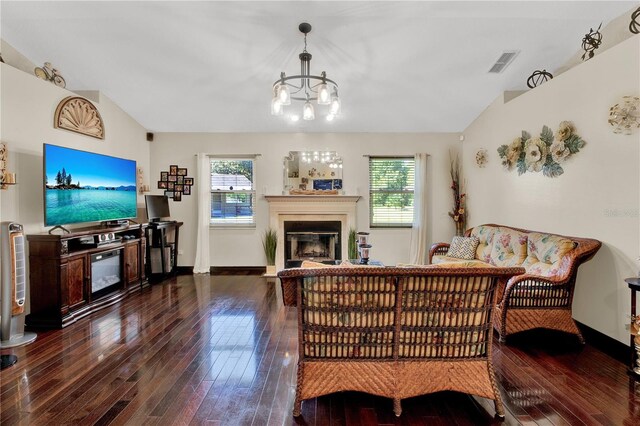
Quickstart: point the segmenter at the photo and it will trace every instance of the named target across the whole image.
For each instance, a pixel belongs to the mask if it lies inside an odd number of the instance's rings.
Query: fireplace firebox
[[[304,260],[308,260],[325,263],[332,264],[341,259],[341,221],[284,221],[285,241],[285,268],[299,267]]]
[[[122,248],[118,248],[112,250],[91,255],[91,290],[92,298],[96,299],[118,289],[122,286],[122,260],[123,252]]]

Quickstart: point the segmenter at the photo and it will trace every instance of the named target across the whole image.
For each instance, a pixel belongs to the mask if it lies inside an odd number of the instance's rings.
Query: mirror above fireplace
[[[289,194],[298,193],[306,191],[330,191],[334,193],[342,194],[343,183],[342,176],[343,162],[341,157],[334,151],[291,151],[284,161],[283,194]]]

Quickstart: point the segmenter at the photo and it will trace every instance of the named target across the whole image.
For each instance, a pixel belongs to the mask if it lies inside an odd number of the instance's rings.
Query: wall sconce
[[[16,185],[16,174],[14,173],[7,172],[6,167],[7,169],[8,155],[8,150],[5,143],[0,142],[0,189],[7,189],[8,185]]]

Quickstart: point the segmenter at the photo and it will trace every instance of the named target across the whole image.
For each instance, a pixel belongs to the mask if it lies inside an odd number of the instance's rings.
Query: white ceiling
[[[1,1],[1,37],[38,65],[48,60],[60,70],[71,90],[100,90],[152,132],[416,132],[461,131],[504,90],[524,89],[526,78],[536,69],[555,70],[580,48],[582,37],[590,28],[609,21],[634,7],[635,2],[594,1],[534,2],[265,2],[15,2]],[[303,48],[303,39],[297,28],[303,20],[313,25],[307,50],[314,55],[310,66],[316,74],[323,70],[340,85],[343,113],[331,123],[323,119],[323,107],[316,107],[316,121],[296,123],[270,115],[271,86],[282,70],[291,75],[299,72],[298,54]],[[502,75],[486,73],[504,50],[522,51]],[[284,112],[300,114],[302,105],[292,105]]]

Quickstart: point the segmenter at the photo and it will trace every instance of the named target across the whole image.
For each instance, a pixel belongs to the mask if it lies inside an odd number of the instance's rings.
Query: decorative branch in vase
[[[447,214],[453,219],[456,229],[456,235],[459,236],[463,235],[466,229],[466,217],[467,215],[465,207],[465,200],[466,194],[462,192],[462,187],[459,158],[457,154],[454,159],[450,152],[450,172],[452,184],[450,185],[453,192],[453,210]]]

